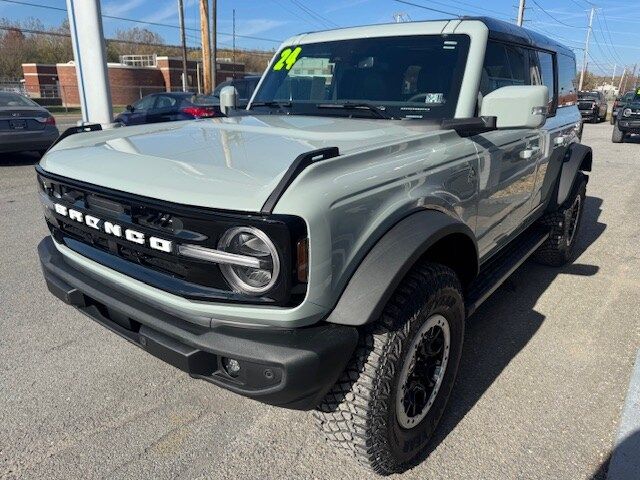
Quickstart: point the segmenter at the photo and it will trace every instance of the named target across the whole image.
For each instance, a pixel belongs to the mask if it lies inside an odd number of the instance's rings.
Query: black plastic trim
[[[271,214],[276,204],[289,186],[302,171],[310,165],[318,161],[325,160],[336,157],[340,155],[338,147],[328,147],[304,153],[298,156],[290,166],[276,187],[267,199],[260,211],[265,214]]]
[[[99,124],[88,124],[80,126],[75,126],[68,128],[51,144],[50,148],[52,148],[61,141],[66,138],[72,135],[89,132],[100,131],[102,130],[102,126]]]
[[[90,318],[149,353],[193,376],[262,402],[291,409],[308,410],[315,407],[343,371],[355,348],[359,336],[357,328],[321,323],[308,327],[294,329],[260,328],[245,328],[219,324],[212,326],[192,323],[188,317],[178,316],[159,309],[132,296],[115,291],[99,281],[86,275],[67,263],[50,238],[46,237],[37,247],[42,269],[48,288],[54,296],[71,305]],[[222,358],[233,358],[240,361],[242,374],[236,378],[226,374],[222,362]]]
[[[558,182],[556,201],[556,206],[562,205],[567,199],[572,190],[579,171],[585,171],[590,172],[592,167],[592,160],[593,156],[591,148],[579,143],[572,143],[569,147],[565,155]]]
[[[358,267],[327,320],[329,322],[345,325],[362,325],[376,321],[393,293],[414,264],[437,242],[449,235],[460,234],[473,245],[475,261],[475,265],[467,265],[470,273],[462,281],[470,282],[479,273],[478,252],[474,234],[469,227],[460,221],[440,211],[427,210],[417,212],[400,221],[379,240]],[[464,252],[457,252],[460,258],[464,258]]]

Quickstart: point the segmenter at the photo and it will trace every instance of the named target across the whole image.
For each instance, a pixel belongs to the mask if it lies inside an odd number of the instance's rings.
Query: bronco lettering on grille
[[[56,202],[54,205],[55,212],[76,222],[85,224],[91,228],[101,231],[106,234],[125,239],[133,243],[141,245],[146,245],[150,248],[156,250],[169,253],[173,252],[173,242],[168,240],[152,236],[147,238],[144,233],[132,229],[124,228],[120,225],[107,221],[98,218],[67,207]]]

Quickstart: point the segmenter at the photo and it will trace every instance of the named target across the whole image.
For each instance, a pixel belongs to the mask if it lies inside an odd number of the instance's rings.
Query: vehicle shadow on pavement
[[[546,291],[558,275],[594,276],[599,270],[599,266],[574,263],[561,268],[547,267],[528,261],[505,282],[478,310],[467,322],[464,347],[457,380],[441,422],[423,458],[429,456],[474,406],[516,355],[525,347],[541,326],[546,317],[535,310],[535,305],[542,294]],[[577,247],[577,258],[602,235],[607,226],[598,221],[601,211],[602,199],[587,196]]]
[[[615,447],[615,450],[610,453],[590,479],[591,480],[636,480],[640,478],[640,429],[631,434]]]
[[[18,152],[16,153],[0,153],[0,167],[7,166],[17,166],[34,165],[41,159],[40,155],[36,152]]]

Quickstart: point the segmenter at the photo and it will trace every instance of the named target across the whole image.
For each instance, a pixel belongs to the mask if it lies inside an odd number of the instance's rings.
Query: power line
[[[13,26],[6,26],[0,25],[0,30],[11,31],[19,31],[23,33],[38,35],[45,35],[59,37],[69,38],[72,36],[68,33],[34,29],[29,29]],[[105,38],[106,42],[136,45],[161,47],[178,49],[182,47],[178,45],[149,42],[142,42],[113,38]],[[245,53],[273,56],[271,52],[249,49],[238,49]],[[200,47],[196,47],[186,46],[190,50],[200,50]],[[231,45],[222,43],[223,47],[230,49]]]
[[[580,27],[574,26],[559,20],[541,6],[537,1],[538,0],[532,0],[532,1],[540,10],[557,23],[562,24],[562,25],[574,28],[582,28]]]
[[[480,12],[484,12],[494,14],[492,15],[500,16],[504,18],[511,18],[502,12],[481,7],[466,2],[456,1],[456,4],[465,6],[468,8],[476,10]],[[445,3],[440,1],[434,0],[423,0],[434,4],[447,7],[450,6],[450,3]]]
[[[179,26],[170,24],[140,20],[123,17],[108,15],[101,15],[104,18],[154,26],[177,29],[181,28]],[[66,8],[52,6],[50,5],[44,5],[28,2],[21,0],[0,0],[2,2],[45,9],[66,12]],[[281,43],[281,40],[246,35],[236,34],[235,37],[277,43]],[[220,32],[216,32],[220,35],[232,37],[233,33]],[[200,33],[200,29],[188,27],[184,29]]]
[[[422,5],[414,3],[404,0],[391,0],[393,1],[404,4],[412,6],[434,12],[452,16],[455,17],[460,17],[461,15],[454,13],[437,9],[432,8]]]
[[[290,0],[292,3],[308,15],[326,26],[333,27],[339,27],[339,25],[327,18],[321,15],[297,0]]]

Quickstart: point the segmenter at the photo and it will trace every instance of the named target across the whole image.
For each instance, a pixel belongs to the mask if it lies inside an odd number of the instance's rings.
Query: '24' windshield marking
[[[273,71],[280,71],[284,66],[288,71],[293,67],[297,60],[299,55],[302,51],[302,47],[296,47],[295,49],[287,48],[281,52],[280,58],[273,67]]]

